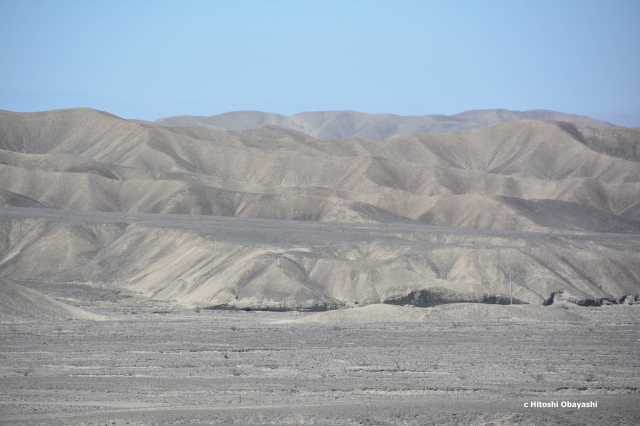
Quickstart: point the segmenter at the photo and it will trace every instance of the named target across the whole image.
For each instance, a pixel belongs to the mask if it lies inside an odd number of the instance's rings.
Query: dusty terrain
[[[155,214],[87,212],[34,208],[6,208],[1,210],[4,238],[2,296],[21,295],[2,305],[0,384],[1,424],[504,424],[636,425],[640,420],[639,385],[640,306],[635,296],[595,296],[636,291],[638,236],[633,234],[565,234],[440,228],[417,223],[369,225]],[[557,282],[547,263],[525,261],[535,253],[563,261],[557,269],[569,274]],[[584,403],[597,402],[597,407],[525,408],[530,401]],[[467,277],[470,259],[477,258],[477,273],[496,274],[496,282],[471,282]],[[407,264],[416,274],[442,272],[442,278],[409,280]],[[498,304],[508,302],[508,267],[512,269],[515,306]],[[571,281],[573,294],[550,287]],[[595,283],[611,283],[612,287],[598,287]],[[241,309],[290,310],[278,312]],[[578,262],[583,269],[566,267]]]
[[[154,123],[125,120],[100,111],[79,109],[34,113],[0,112],[0,423],[5,424],[226,424],[640,424],[638,344],[640,337],[640,129],[617,128],[586,118],[549,112],[472,111],[451,117],[407,117],[317,113],[288,117],[248,113]],[[598,402],[598,407],[524,407],[533,401]],[[296,119],[301,131],[284,121]],[[467,132],[437,133],[455,128]]]
[[[135,295],[83,284],[22,284],[58,297],[75,298],[75,304],[108,318],[103,321],[30,322],[0,325],[0,385],[1,424],[403,424],[419,425],[496,424],[631,425],[640,423],[638,362],[640,306],[578,307],[570,304],[551,306],[447,305],[448,319],[434,317],[437,308],[417,308],[380,305],[321,313],[189,310],[164,302],[150,302]],[[598,402],[595,408],[530,408],[523,405],[532,401]],[[492,314],[482,320],[474,307],[489,307]]]

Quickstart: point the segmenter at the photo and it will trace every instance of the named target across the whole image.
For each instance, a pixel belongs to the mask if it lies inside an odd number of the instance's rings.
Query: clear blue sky
[[[82,106],[104,109],[127,118],[153,119],[176,114],[208,115],[235,110],[259,110],[287,114],[317,110],[356,110],[366,112],[388,112],[405,115],[450,114],[472,109],[503,108],[520,110],[545,109],[593,115],[640,111],[640,1],[348,1],[60,1],[0,1],[0,108],[25,111]]]

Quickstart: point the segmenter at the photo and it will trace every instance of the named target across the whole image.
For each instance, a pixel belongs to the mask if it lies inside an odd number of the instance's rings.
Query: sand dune
[[[348,111],[306,112],[290,116],[252,111],[231,112],[207,117],[201,116],[176,116],[157,120],[159,124],[179,126],[201,126],[220,131],[233,130],[246,130],[265,125],[273,125],[302,132],[321,140],[335,140],[354,137],[365,139],[385,140],[408,134],[421,133],[439,133],[469,131],[490,125],[519,120],[544,120],[563,121],[586,126],[610,128],[615,126],[611,124],[586,117],[544,110],[524,111],[512,111],[500,109],[468,111],[451,116],[437,115],[415,116],[401,116],[390,114],[370,114]]]

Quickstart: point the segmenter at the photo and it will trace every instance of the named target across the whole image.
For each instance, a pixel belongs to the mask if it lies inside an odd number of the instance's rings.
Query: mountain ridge
[[[624,232],[635,232],[640,194],[640,131],[636,129],[586,127],[565,122],[524,120],[501,123],[468,132],[437,134],[421,133],[402,136],[391,140],[368,140],[355,138],[321,141],[300,131],[267,125],[247,130],[217,131],[203,127],[167,126],[121,119],[108,113],[85,109],[34,113],[0,112],[0,174],[4,205],[36,205],[85,210],[201,214],[266,218],[332,221],[421,220],[434,225],[536,230],[580,230],[562,221],[537,220],[530,215],[541,214],[546,217],[550,205],[543,200],[561,201],[596,209],[611,217],[600,216],[602,230],[618,229]],[[519,209],[500,197],[522,198],[542,207]],[[454,220],[450,210],[471,210],[472,216]],[[595,231],[599,225],[583,220],[584,231]],[[486,212],[493,212],[504,221],[492,220]]]
[[[503,109],[490,109],[486,110],[471,110],[448,116],[435,114],[420,116],[404,116],[392,114],[374,114],[351,111],[328,111],[304,112],[288,116],[257,111],[239,111],[210,116],[177,116],[158,119],[156,123],[175,126],[201,126],[221,131],[236,130],[247,130],[263,125],[274,125],[300,131],[321,140],[335,140],[353,137],[365,139],[385,140],[409,134],[420,133],[440,133],[470,131],[490,125],[519,120],[540,120],[563,121],[586,126],[609,128],[619,127],[612,124],[585,116],[563,113],[547,110],[515,111]]]

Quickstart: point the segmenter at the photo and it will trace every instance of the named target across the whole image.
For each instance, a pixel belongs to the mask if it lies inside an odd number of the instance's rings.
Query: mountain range
[[[588,127],[560,121],[520,120],[492,125],[469,132],[408,134],[391,140],[366,140],[355,138],[322,141],[302,132],[270,124],[246,130],[219,131],[197,126],[173,126],[124,120],[106,113],[85,109],[34,113],[0,112],[0,189],[7,205],[38,205],[81,210],[200,214],[296,220],[355,221],[417,220],[432,225],[513,230],[562,229],[636,232],[640,218],[640,130],[610,127]]]
[[[570,121],[517,119],[517,113],[499,112],[465,113],[479,129],[455,132],[409,133],[390,139],[381,138],[399,131],[377,132],[379,139],[339,138],[334,129],[322,139],[281,125],[245,123],[245,130],[216,130],[206,126],[129,120],[88,108],[31,113],[0,111],[0,278],[21,281],[84,282],[126,287],[157,299],[238,309],[327,309],[353,303],[392,303],[421,305],[457,301],[505,303],[514,275],[517,302],[550,303],[561,293],[585,304],[605,300],[620,301],[640,293],[640,130],[588,121],[589,126]],[[232,113],[226,126],[237,126],[243,114]],[[312,130],[322,133],[333,121]]]
[[[388,114],[371,114],[349,111],[305,112],[290,116],[254,111],[239,111],[210,116],[178,116],[159,119],[157,123],[165,125],[182,126],[201,126],[220,131],[235,130],[246,130],[265,125],[274,125],[287,129],[300,131],[320,140],[336,140],[355,137],[364,139],[385,140],[408,134],[421,133],[438,133],[470,131],[487,126],[511,121],[528,120],[542,120],[563,121],[585,126],[611,128],[615,125],[587,117],[545,110],[521,111],[513,111],[502,109],[468,111],[449,116],[443,115],[403,116]]]

